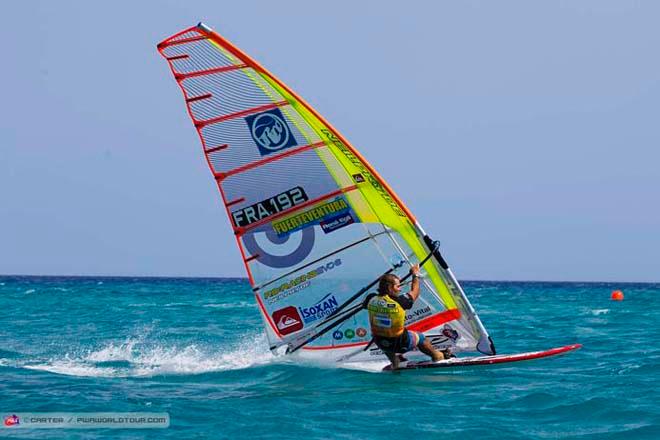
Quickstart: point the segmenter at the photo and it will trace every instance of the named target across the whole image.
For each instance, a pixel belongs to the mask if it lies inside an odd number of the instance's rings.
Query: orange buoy
[[[623,292],[620,290],[614,290],[611,295],[611,299],[617,301],[622,301],[624,298]]]

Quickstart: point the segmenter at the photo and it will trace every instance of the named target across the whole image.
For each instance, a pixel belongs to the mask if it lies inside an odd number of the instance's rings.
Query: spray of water
[[[243,369],[278,361],[268,349],[265,335],[246,335],[234,346],[223,348],[217,348],[195,344],[180,346],[165,346],[151,343],[143,338],[129,338],[119,343],[110,343],[100,348],[81,355],[68,353],[61,357],[55,357],[43,362],[24,365],[24,368],[74,376],[109,377],[140,377],[160,375],[185,375]]]

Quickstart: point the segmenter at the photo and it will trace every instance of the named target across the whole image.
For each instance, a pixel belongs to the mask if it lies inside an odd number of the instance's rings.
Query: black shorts
[[[425,338],[424,334],[408,330],[405,330],[400,336],[392,338],[376,336],[374,336],[374,342],[382,351],[392,353],[405,353],[412,350],[416,347],[421,346]]]

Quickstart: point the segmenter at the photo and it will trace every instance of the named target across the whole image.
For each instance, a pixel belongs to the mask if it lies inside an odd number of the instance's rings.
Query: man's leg
[[[434,362],[445,359],[444,354],[433,347],[429,339],[425,338],[423,334],[418,334],[421,340],[417,346],[421,352],[431,357]]]
[[[400,361],[398,356],[395,351],[396,351],[395,347],[393,346],[391,341],[385,338],[374,337],[374,341],[377,347],[382,350],[387,357],[391,363],[393,369],[398,369]]]
[[[391,363],[393,371],[399,368],[399,358],[397,354],[393,352],[385,351],[386,356],[387,356]]]

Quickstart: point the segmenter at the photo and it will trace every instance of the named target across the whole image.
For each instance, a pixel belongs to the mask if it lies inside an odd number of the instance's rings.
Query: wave
[[[91,351],[84,355],[78,356],[68,353],[59,358],[52,358],[45,362],[23,365],[24,368],[72,376],[103,377],[145,377],[161,375],[187,375],[243,369],[275,362],[277,358],[268,350],[265,335],[253,336],[245,336],[237,345],[226,350],[220,350],[194,344],[183,346],[175,346],[151,345],[139,339],[130,339],[121,343],[111,343],[97,350]]]
[[[254,302],[238,301],[240,302],[218,303],[213,303],[205,304],[201,307],[216,308],[226,309],[243,308],[257,308],[257,306]]]

